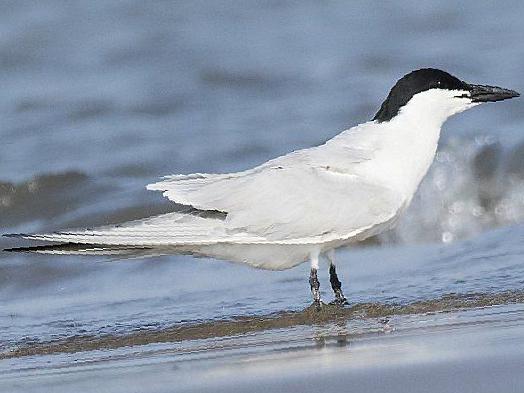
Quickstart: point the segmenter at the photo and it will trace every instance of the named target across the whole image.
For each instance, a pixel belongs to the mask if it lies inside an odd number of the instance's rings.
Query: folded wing
[[[163,191],[165,196],[173,201],[205,210],[217,210],[227,213],[225,220],[226,231],[231,235],[244,233],[274,241],[290,242],[294,239],[304,242],[321,242],[346,238],[392,219],[404,203],[397,194],[384,187],[363,181],[360,177],[333,169],[328,166],[296,166],[266,165],[247,171],[224,175],[202,174],[172,176],[161,182],[149,185],[147,189]]]

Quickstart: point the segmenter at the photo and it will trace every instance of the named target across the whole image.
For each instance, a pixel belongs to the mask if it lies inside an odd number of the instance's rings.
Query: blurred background
[[[111,223],[168,211],[171,205],[158,193],[145,191],[145,185],[171,173],[240,171],[290,151],[322,143],[342,130],[371,119],[392,86],[403,74],[421,67],[440,67],[464,80],[524,91],[524,2],[460,1],[253,1],[43,1],[3,0],[0,4],[0,224],[1,233],[43,231]],[[378,240],[390,248],[356,251],[346,259],[368,261],[395,258],[402,267],[413,273],[413,282],[403,285],[380,275],[364,280],[365,262],[346,268],[361,281],[348,291],[350,299],[403,300],[483,287],[520,285],[523,277],[492,276],[484,281],[467,281],[468,274],[485,274],[485,270],[463,270],[470,258],[462,255],[458,269],[457,248],[443,249],[440,243],[454,243],[465,253],[478,251],[486,236],[492,240],[490,251],[499,246],[501,256],[519,245],[524,233],[518,224],[524,219],[524,116],[521,99],[476,108],[446,122],[435,164],[398,228]],[[105,265],[80,258],[1,254],[0,261],[0,302],[6,311],[0,318],[3,345],[54,335],[130,328],[138,323],[169,323],[227,315],[269,311],[306,306],[309,300],[304,266],[278,276],[236,265],[197,262],[185,256]],[[443,278],[440,269],[414,263],[428,255],[436,256],[429,262],[451,273]],[[279,299],[267,299],[272,284],[280,289]],[[192,285],[197,275],[203,286],[197,292]],[[427,277],[440,279],[438,286],[428,286]],[[3,238],[1,246],[12,246],[16,243]]]

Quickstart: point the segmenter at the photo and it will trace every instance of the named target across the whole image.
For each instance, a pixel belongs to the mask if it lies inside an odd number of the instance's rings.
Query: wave
[[[524,142],[510,148],[503,147],[501,143],[485,137],[472,139],[452,138],[438,152],[433,166],[421,185],[409,209],[399,222],[395,229],[380,237],[380,241],[400,243],[440,242],[448,243],[457,240],[469,238],[491,228],[515,224],[524,221]]]
[[[75,171],[68,171],[63,173],[47,174],[38,175],[26,181],[18,183],[4,182],[0,182],[0,226],[5,227],[11,226],[40,219],[51,218],[65,210],[73,209],[80,204],[80,189],[89,182],[89,178],[86,174]]]

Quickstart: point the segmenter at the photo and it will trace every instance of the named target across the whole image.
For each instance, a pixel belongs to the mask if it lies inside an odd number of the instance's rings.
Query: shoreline
[[[448,294],[432,300],[417,301],[401,305],[397,304],[362,303],[343,308],[325,304],[319,312],[311,306],[301,311],[285,311],[259,316],[240,316],[225,320],[215,320],[169,327],[157,330],[144,330],[123,335],[81,336],[74,336],[64,339],[21,346],[15,349],[0,353],[0,360],[13,359],[29,356],[61,354],[59,353],[72,354],[79,352],[102,350],[113,350],[121,348],[166,343],[174,343],[195,340],[215,339],[302,326],[321,326],[331,324],[346,324],[354,321],[376,323],[377,317],[387,330],[387,319],[394,316],[417,315],[452,312],[486,307],[524,303],[524,290],[492,293]]]
[[[392,315],[386,323],[363,324],[357,317],[349,321],[262,331],[216,339],[206,339],[110,349],[6,359],[0,361],[0,391],[64,393],[74,391],[122,393],[132,390],[152,393],[185,392],[237,393],[248,391],[255,393],[271,391],[338,392],[347,390],[397,393],[412,391],[431,393],[456,392],[486,393],[495,391],[517,393],[524,384],[524,375],[520,372],[524,366],[524,304],[520,303],[420,314]]]

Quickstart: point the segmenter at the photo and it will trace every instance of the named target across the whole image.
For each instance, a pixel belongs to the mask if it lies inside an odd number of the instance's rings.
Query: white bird
[[[442,125],[449,117],[484,102],[503,100],[520,96],[517,92],[497,87],[469,84],[443,71],[429,68],[411,72],[398,80],[372,120],[344,131],[320,146],[295,151],[245,171],[225,174],[197,174],[167,176],[162,181],[147,185],[148,190],[162,191],[164,196],[176,203],[188,206],[190,210],[175,212],[109,227],[40,234],[17,234],[5,235],[60,244],[18,248],[9,250],[61,254],[116,255],[147,256],[185,253],[245,263],[258,268],[278,270],[290,268],[309,260],[311,264],[310,285],[314,303],[320,305],[319,283],[317,276],[320,255],[324,253],[330,263],[330,280],[338,305],[346,303],[335,268],[334,249],[362,240],[391,228],[409,204],[435,156]]]

